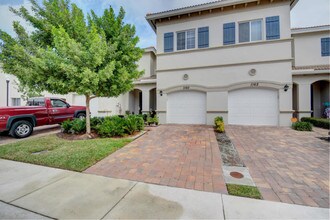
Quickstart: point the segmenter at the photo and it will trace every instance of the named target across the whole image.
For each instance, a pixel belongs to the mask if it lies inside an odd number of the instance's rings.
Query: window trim
[[[264,32],[265,28],[264,27],[264,18],[257,18],[259,19],[254,19],[250,20],[242,21],[237,22],[238,25],[236,26],[238,27],[237,30],[238,34],[237,35],[238,39],[237,40],[238,43],[247,43],[263,41],[264,39],[264,34],[265,36]],[[259,40],[253,40],[252,42],[252,33],[251,29],[252,31],[251,25],[253,21],[260,21],[261,23],[261,29],[260,31],[261,35],[261,39]],[[240,39],[240,24],[242,24],[243,23],[249,23],[249,41],[241,42]]]
[[[177,38],[175,40],[176,44],[176,51],[191,50],[196,49],[197,38],[196,35],[196,28],[192,28],[190,29],[182,30],[174,32],[176,33],[175,37]],[[185,33],[185,39],[184,37],[185,41],[185,44],[184,49],[178,49],[178,34],[181,33]],[[194,31],[194,47],[192,48],[188,48],[188,31]]]

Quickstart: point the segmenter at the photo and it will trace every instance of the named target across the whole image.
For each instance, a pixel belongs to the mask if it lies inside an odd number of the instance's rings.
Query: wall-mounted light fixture
[[[160,95],[161,97],[163,95],[163,91],[161,89],[159,93]]]
[[[287,83],[284,87],[284,91],[286,92],[287,90],[288,92],[289,86]]]

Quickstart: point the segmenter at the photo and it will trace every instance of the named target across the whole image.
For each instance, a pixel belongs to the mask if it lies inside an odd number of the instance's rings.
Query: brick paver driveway
[[[88,169],[84,172],[105,176],[132,180],[163,185],[214,192],[227,193],[222,173],[222,163],[220,153],[212,126],[194,125],[161,125],[101,161]]]
[[[233,142],[245,164],[249,169],[250,173],[261,193],[264,199],[311,206],[315,206],[329,208],[329,143],[323,140],[316,138],[327,135],[327,130],[315,128],[316,132],[299,132],[287,127],[264,127],[242,126],[226,126],[226,132]]]

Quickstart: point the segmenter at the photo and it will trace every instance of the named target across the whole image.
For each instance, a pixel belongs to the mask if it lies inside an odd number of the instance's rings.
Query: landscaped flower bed
[[[99,117],[95,117],[91,118],[91,127],[92,131],[95,135],[93,136],[108,137],[121,137],[131,135],[144,129],[144,121],[142,117],[138,115],[128,115],[124,117],[114,116],[101,118]],[[72,120],[68,120],[63,122],[61,126],[63,133],[72,134],[81,134],[86,132],[86,121],[79,119]]]

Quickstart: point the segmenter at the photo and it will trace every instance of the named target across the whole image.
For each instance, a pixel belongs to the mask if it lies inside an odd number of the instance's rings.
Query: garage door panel
[[[278,112],[279,114],[278,105],[278,96],[276,90],[266,89],[252,89],[243,89],[231,91],[229,93],[228,102],[229,118],[228,116],[229,124],[248,125],[278,125]]]
[[[205,124],[206,120],[206,94],[202,92],[192,91],[184,91],[182,92],[177,92],[168,94],[167,107],[167,123],[190,124]]]

